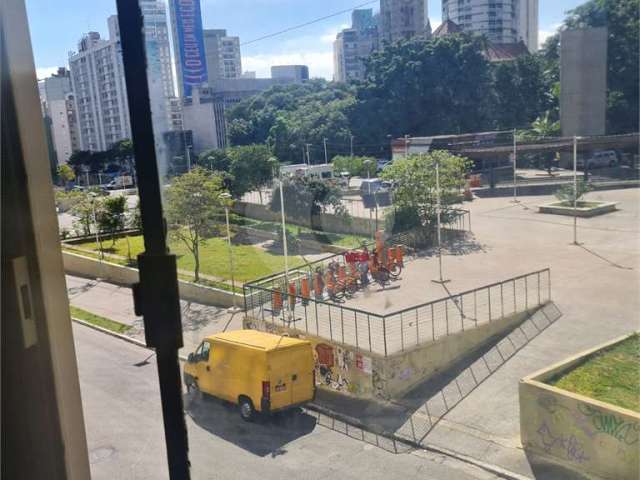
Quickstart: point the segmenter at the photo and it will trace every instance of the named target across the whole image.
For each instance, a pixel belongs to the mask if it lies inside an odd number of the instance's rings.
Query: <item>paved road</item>
[[[448,457],[423,451],[395,454],[317,424],[315,415],[302,411],[273,420],[263,420],[253,424],[244,423],[235,411],[211,399],[194,400],[187,397],[185,401],[193,479],[276,479],[287,478],[324,479],[328,478],[351,479],[452,479],[461,480],[498,478],[485,471]],[[80,375],[81,388],[93,480],[142,479],[167,479],[166,461],[155,362],[149,351],[77,324],[73,327]]]

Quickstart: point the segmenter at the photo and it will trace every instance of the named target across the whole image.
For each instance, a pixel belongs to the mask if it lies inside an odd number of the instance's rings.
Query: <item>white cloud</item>
[[[328,30],[326,34],[322,35],[320,38],[321,42],[325,44],[333,44],[336,38],[337,34],[341,31],[350,27],[347,23],[333,27]]]
[[[44,67],[36,68],[36,75],[38,80],[44,79],[52,75],[52,74],[57,72],[59,67],[55,66],[57,67]]]
[[[549,29],[541,30],[539,30],[539,48],[540,46],[541,48],[548,38],[556,34],[561,25],[560,23],[552,25],[551,25]]]
[[[257,77],[265,78],[270,76],[270,68],[274,65],[297,64],[308,65],[310,76],[314,78],[321,77],[331,80],[333,77],[333,51],[330,49],[324,51],[305,53],[262,54],[243,56],[242,61],[244,71],[256,71]]]

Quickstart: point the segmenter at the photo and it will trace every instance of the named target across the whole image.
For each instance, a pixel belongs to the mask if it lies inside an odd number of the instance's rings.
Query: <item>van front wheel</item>
[[[250,398],[249,398],[243,396],[239,398],[239,408],[240,414],[242,419],[246,421],[252,421],[255,415],[255,409],[252,402]]]

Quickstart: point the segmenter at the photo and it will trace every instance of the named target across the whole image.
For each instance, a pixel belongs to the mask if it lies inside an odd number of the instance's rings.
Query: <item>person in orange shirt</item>
[[[301,301],[303,305],[303,306],[307,306],[309,304],[310,294],[309,278],[304,276],[301,280],[301,295],[302,299]]]

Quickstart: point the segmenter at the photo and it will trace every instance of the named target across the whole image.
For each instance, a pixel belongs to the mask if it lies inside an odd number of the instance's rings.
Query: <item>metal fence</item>
[[[523,313],[537,308],[551,299],[550,269],[544,269],[426,303],[383,315],[332,303],[328,301],[299,296],[283,295],[282,309],[274,309],[273,300],[276,283],[270,281],[245,285],[245,305],[247,316],[267,329],[278,327],[292,329],[371,352],[386,356],[407,350],[424,343],[499,320],[516,313]],[[294,282],[296,273],[288,277]]]

